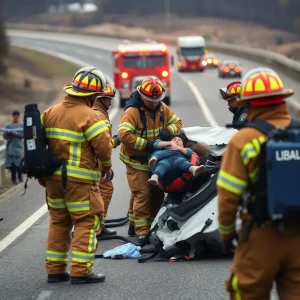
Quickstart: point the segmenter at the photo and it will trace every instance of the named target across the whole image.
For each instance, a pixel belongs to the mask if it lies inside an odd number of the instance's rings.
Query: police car
[[[219,66],[219,76],[220,78],[231,77],[237,77],[241,78],[242,76],[242,70],[240,62],[239,62],[236,60],[224,60]]]

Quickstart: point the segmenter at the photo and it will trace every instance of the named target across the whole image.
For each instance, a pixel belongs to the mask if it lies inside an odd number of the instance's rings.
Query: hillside
[[[164,15],[150,16],[146,18],[144,16],[124,15],[107,15],[104,17],[103,24],[93,24],[85,26],[83,24],[89,24],[91,19],[95,19],[93,14],[81,14],[75,15],[68,13],[64,14],[44,14],[25,19],[26,26],[42,26],[49,29],[53,26],[60,31],[64,31],[64,28],[72,28],[74,31],[109,36],[132,38],[151,38],[155,39],[158,35],[161,37],[165,36],[169,37],[173,36],[184,35],[197,34],[205,36],[207,40],[230,43],[266,49],[284,54],[294,58],[300,60],[300,36],[283,30],[272,29],[259,25],[247,22],[236,21],[218,18],[190,17],[179,17],[172,14],[167,21]],[[22,29],[27,27],[21,24]],[[15,22],[14,26],[19,26]]]

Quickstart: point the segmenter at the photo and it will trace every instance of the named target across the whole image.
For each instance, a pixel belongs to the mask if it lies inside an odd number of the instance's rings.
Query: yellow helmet
[[[66,85],[63,90],[68,94],[74,96],[83,97],[92,95],[97,94],[103,94],[104,96],[105,91],[106,81],[105,77],[101,71],[95,67],[84,67],[77,71],[74,76],[71,85]]]
[[[292,89],[285,89],[281,80],[279,76],[276,72],[271,69],[267,68],[257,68],[250,71],[246,74],[242,80],[241,89],[240,94],[238,98],[238,102],[255,100],[255,105],[254,102],[249,104],[260,106],[269,105],[284,102],[284,98],[290,97],[294,93]]]

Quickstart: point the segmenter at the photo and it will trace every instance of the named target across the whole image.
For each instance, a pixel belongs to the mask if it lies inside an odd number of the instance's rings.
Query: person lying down
[[[177,133],[170,141],[166,141],[156,140],[153,145],[155,150],[151,155],[148,164],[152,171],[152,175],[148,182],[153,185],[163,184],[163,179],[171,174],[178,173],[179,177],[183,172],[189,172],[195,177],[201,174],[205,169],[204,165],[194,166],[190,161],[191,157],[193,153],[193,150],[199,155],[203,154],[204,155],[208,152],[205,146],[198,143],[195,143],[188,140],[183,133]],[[197,151],[185,146],[189,142],[189,146],[198,148]]]

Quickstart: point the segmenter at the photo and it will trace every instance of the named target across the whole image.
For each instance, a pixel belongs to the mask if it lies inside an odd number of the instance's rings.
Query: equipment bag
[[[64,188],[66,183],[66,164],[63,159],[59,159],[53,156],[48,146],[45,132],[44,128],[41,123],[41,116],[37,104],[29,104],[25,106],[24,119],[24,124],[23,122],[24,130],[24,156],[22,164],[23,173],[27,174],[29,178],[43,178],[51,175],[61,166],[63,166],[62,170],[63,176],[62,175]]]
[[[255,189],[256,198],[253,210],[253,216],[256,222],[262,224],[266,219],[276,221],[299,221],[300,209],[300,194],[299,181],[300,159],[300,120],[293,120],[287,128],[276,127],[262,120],[256,120],[247,124],[246,127],[253,127],[264,133],[268,136],[268,140],[261,145],[259,160],[259,169],[258,180]]]

